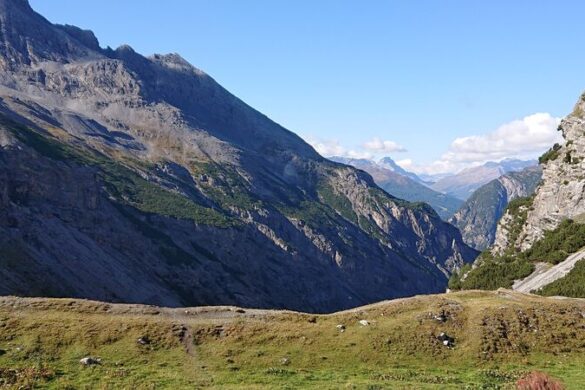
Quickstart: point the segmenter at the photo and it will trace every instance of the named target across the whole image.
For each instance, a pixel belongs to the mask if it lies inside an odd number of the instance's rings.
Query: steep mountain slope
[[[566,141],[563,145],[555,145],[539,159],[543,170],[543,179],[534,196],[527,198],[519,198],[510,203],[506,212],[498,224],[494,245],[476,261],[471,271],[453,277],[450,283],[453,287],[474,288],[492,288],[505,287],[530,288],[532,279],[538,288],[536,292],[549,295],[585,296],[585,279],[584,264],[580,256],[572,256],[585,248],[585,203],[583,199],[585,180],[583,173],[585,166],[585,117],[583,113],[585,108],[585,96],[581,96],[572,113],[562,120],[559,128]],[[546,273],[546,267],[541,263],[562,264]]]
[[[353,166],[366,172],[372,176],[377,185],[393,196],[413,202],[423,202],[427,203],[445,220],[452,216],[457,209],[461,206],[462,201],[444,194],[439,193],[422,184],[418,181],[413,180],[410,175],[408,176],[403,175],[399,170],[393,170],[387,169],[388,163],[387,159],[384,164],[365,159],[355,159],[340,157],[332,157],[331,160]]]
[[[70,26],[54,26],[32,10],[26,0],[0,0],[0,279],[0,294],[86,297],[103,300],[160,304],[169,306],[231,304],[312,311],[333,311],[387,298],[442,291],[452,270],[473,259],[477,253],[464,244],[457,230],[444,222],[429,208],[395,199],[378,188],[366,173],[323,159],[305,142],[230,94],[210,77],[175,54],[143,57],[126,45],[115,50],[101,48],[92,33]]]
[[[473,194],[454,215],[449,222],[459,228],[466,243],[477,250],[483,251],[493,244],[495,238],[497,223],[502,216],[509,202],[517,198],[531,196],[534,192],[541,179],[542,171],[540,167],[531,167],[519,172],[512,172],[492,181],[476,190]]]
[[[510,247],[525,250],[533,246],[535,242],[544,237],[544,232],[556,229],[564,219],[573,219],[580,220],[585,213],[585,201],[583,197],[585,193],[585,178],[583,174],[585,167],[585,138],[583,134],[585,127],[585,95],[580,97],[572,113],[562,120],[558,130],[562,132],[565,141],[564,145],[554,145],[540,160],[543,171],[543,179],[542,184],[538,189],[527,213],[521,231],[513,237],[506,233],[506,222],[501,227],[501,233],[495,243],[494,252],[500,252]]]
[[[448,176],[439,180],[430,186],[435,190],[466,201],[478,188],[494,180],[507,173],[520,171],[528,167],[537,165],[537,161],[527,161],[507,159],[500,162],[490,162],[478,167],[468,168],[454,175]]]
[[[171,309],[150,306],[110,304],[97,301],[0,297],[0,384],[7,389],[29,388],[40,389],[86,388],[267,389],[285,388],[330,390],[347,388],[368,389],[512,389],[517,381],[532,371],[542,371],[563,382],[568,390],[585,388],[585,333],[585,300],[545,298],[501,290],[497,292],[467,292],[444,295],[430,295],[385,302],[329,315],[311,315],[287,312],[217,307]],[[79,361],[88,356],[101,362],[85,368]],[[443,332],[451,340],[446,347],[441,340]]]

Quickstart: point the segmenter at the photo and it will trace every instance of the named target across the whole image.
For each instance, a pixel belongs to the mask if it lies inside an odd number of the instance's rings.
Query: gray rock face
[[[307,143],[234,97],[211,78],[175,54],[144,58],[126,46],[113,50],[100,49],[92,33],[69,26],[54,26],[31,10],[26,1],[0,0],[0,100],[0,279],[0,294],[63,296],[174,306],[227,304],[319,312],[332,311],[395,297],[443,291],[451,272],[476,256],[476,252],[464,244],[458,231],[440,219],[430,208],[395,199],[378,188],[367,173],[323,159]]]
[[[581,96],[572,113],[562,120],[559,128],[565,139],[565,143],[556,147],[549,152],[541,165],[543,169],[542,183],[536,192],[532,206],[528,209],[526,221],[519,236],[515,242],[509,242],[508,234],[509,226],[512,222],[511,218],[503,219],[498,228],[498,232],[494,247],[494,252],[500,252],[511,245],[524,250],[530,248],[538,239],[542,238],[545,231],[555,229],[565,218],[580,219],[585,212],[585,203],[584,199],[585,187],[585,135],[585,117],[584,113],[585,105],[584,96]]]
[[[509,202],[517,198],[531,196],[541,180],[542,172],[541,167],[530,167],[522,171],[510,173],[490,182],[476,190],[473,194],[449,221],[461,231],[464,241],[473,248],[482,251],[486,249],[494,243],[498,221],[502,217]]]

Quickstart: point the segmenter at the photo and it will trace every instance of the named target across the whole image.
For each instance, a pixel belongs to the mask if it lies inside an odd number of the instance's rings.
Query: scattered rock
[[[359,323],[362,326],[368,326],[370,323],[366,320],[360,320]]]
[[[336,327],[338,331],[342,333],[344,332],[346,328],[345,325],[341,324],[338,324]]]
[[[237,308],[236,313],[240,313],[241,314],[246,313],[246,311],[242,309],[238,309]]]
[[[188,329],[185,325],[174,324],[172,329],[175,336],[182,340],[184,339],[187,333]]]
[[[442,310],[440,314],[434,316],[434,319],[439,322],[444,323],[448,320],[448,316],[446,314],[444,310]]]
[[[137,339],[137,343],[141,345],[149,345],[151,342],[148,336],[143,336]]]
[[[451,337],[446,334],[447,333],[442,332],[438,337],[437,335],[437,339],[442,342],[443,345],[450,348],[453,347],[454,347],[454,342],[455,342],[454,338]]]
[[[85,357],[80,360],[80,364],[87,366],[100,365],[101,363],[101,359],[97,358],[89,357]]]
[[[286,366],[290,364],[290,359],[287,357],[285,357],[281,359],[281,364]]]
[[[310,323],[314,323],[313,324],[317,322],[317,317],[313,317],[309,318],[308,322]]]

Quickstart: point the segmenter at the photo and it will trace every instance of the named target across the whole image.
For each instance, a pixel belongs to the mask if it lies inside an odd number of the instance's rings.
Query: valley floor
[[[539,297],[506,290],[494,292],[473,291],[396,300],[329,315],[312,315],[282,311],[253,310],[224,307],[172,309],[135,305],[119,305],[71,299],[0,298],[0,388],[102,389],[223,388],[271,389],[275,388],[440,389],[489,389],[512,388],[519,378],[530,371],[542,371],[560,380],[570,389],[585,389],[585,300]],[[83,357],[101,358],[100,364],[85,366],[79,363]]]

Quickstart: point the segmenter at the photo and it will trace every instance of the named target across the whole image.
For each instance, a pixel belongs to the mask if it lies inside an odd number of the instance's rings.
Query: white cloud
[[[397,152],[406,152],[405,148],[397,143],[392,141],[383,141],[378,138],[375,138],[363,144],[360,148],[350,149],[343,146],[338,140],[332,139],[323,139],[311,136],[305,136],[305,141],[309,143],[320,155],[327,157],[331,157],[335,156],[362,159],[373,159],[385,156],[386,153]]]
[[[534,158],[548,149],[555,143],[563,143],[563,137],[557,130],[560,119],[554,117],[547,113],[537,113],[505,124],[490,133],[457,138],[452,142],[448,150],[438,160],[423,166],[411,164],[410,168],[417,172],[433,174],[448,172],[455,172],[467,167],[480,165],[488,161],[499,161],[505,158],[512,158],[525,159]]]
[[[397,165],[406,170],[410,170],[414,163],[412,159],[403,159],[401,160],[395,161]]]
[[[310,136],[305,138],[306,142],[307,142],[320,154],[325,157],[334,157],[332,156],[345,157],[359,159],[371,159],[375,156],[373,154],[366,151],[359,150],[355,150],[347,149],[341,145],[339,141],[335,140],[327,139],[320,139]]]
[[[363,148],[372,152],[377,153],[386,153],[403,152],[407,152],[406,148],[399,144],[393,141],[386,140],[384,141],[378,138],[375,138],[363,144]]]
[[[345,148],[342,147],[338,141],[334,140],[322,140],[311,137],[307,137],[306,140],[318,153],[324,156],[330,157],[331,156],[341,156],[345,154]]]
[[[451,144],[446,152],[442,154],[440,158],[428,164],[418,164],[409,157],[396,162],[404,169],[418,173],[432,174],[449,173],[454,173],[466,168],[483,164],[488,161],[498,161],[508,158],[529,159],[537,157],[554,144],[563,142],[562,135],[557,130],[560,119],[552,116],[548,113],[537,113],[502,125],[489,133],[456,138]],[[343,146],[338,140],[322,139],[311,137],[306,137],[307,142],[313,146],[320,154],[326,157],[337,156],[355,158],[376,159],[392,153],[407,152],[406,148],[396,142],[375,138],[363,143],[360,148],[350,149]]]

